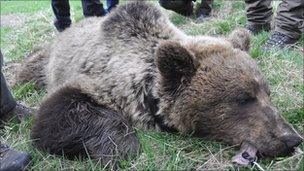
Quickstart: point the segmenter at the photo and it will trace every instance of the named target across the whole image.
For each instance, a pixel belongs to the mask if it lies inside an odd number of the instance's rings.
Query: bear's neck
[[[175,128],[171,127],[166,124],[165,119],[163,115],[159,115],[159,107],[160,99],[155,97],[151,91],[149,91],[146,98],[146,106],[149,106],[149,112],[151,116],[154,120],[155,124],[161,131],[172,132],[177,132],[177,130]]]

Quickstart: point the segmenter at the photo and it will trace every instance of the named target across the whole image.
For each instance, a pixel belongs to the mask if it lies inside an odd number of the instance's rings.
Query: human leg
[[[263,30],[268,31],[271,29],[270,24],[270,23],[272,16],[273,12],[272,14],[271,0],[245,0],[246,6],[247,25],[246,26],[247,29],[254,34],[257,34]]]
[[[267,41],[263,46],[263,49],[266,50],[273,48],[273,47],[282,48],[286,47],[288,45],[296,43],[297,41],[301,36],[303,27],[304,15],[304,1],[302,0],[283,0],[279,5],[275,22],[275,30]]]
[[[107,3],[107,11],[109,12],[118,5],[119,1],[120,0],[108,0],[106,1]]]
[[[69,1],[67,0],[52,0],[51,3],[52,8],[55,16],[56,18],[54,22],[54,24],[57,30],[60,32],[64,30],[70,26],[71,24],[70,14],[70,10]]]
[[[82,0],[83,13],[85,17],[98,16],[103,16],[107,13],[106,12],[104,9],[103,4],[99,1],[101,0]]]

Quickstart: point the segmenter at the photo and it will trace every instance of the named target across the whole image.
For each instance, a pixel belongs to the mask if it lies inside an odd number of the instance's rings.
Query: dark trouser
[[[106,14],[106,10],[105,12],[103,5],[100,1],[101,0],[82,0],[83,13],[85,17],[96,16],[102,16]]]
[[[70,14],[70,10],[69,1],[67,0],[52,0],[51,3],[52,8],[55,16],[57,20],[57,24],[55,21],[55,24],[56,28],[64,28],[69,27],[71,23]]]
[[[70,11],[69,0],[52,0],[51,4],[52,6],[53,11],[58,22],[59,27],[68,27],[71,23],[70,15]],[[106,12],[104,8],[103,9],[103,4],[99,1],[101,0],[81,0],[83,9],[83,13],[85,17],[96,16],[102,16],[106,14]],[[107,0],[108,11],[115,7],[118,3],[118,0]]]
[[[1,103],[0,110],[0,119],[6,114],[12,110],[16,106],[16,102],[13,98],[9,90],[2,72],[3,58],[1,51],[0,52],[0,60],[1,64],[0,68],[1,76],[1,92],[0,97]]]
[[[304,0],[282,0],[278,8],[277,15],[275,21],[275,31],[279,32],[292,38],[297,39],[300,37],[303,32],[304,4]],[[245,0],[247,7],[246,6],[248,24],[263,25],[271,22],[272,13],[271,0]]]
[[[193,0],[159,0],[159,4],[166,9],[175,9],[184,7],[185,4],[190,2]]]
[[[184,4],[190,1],[197,1],[195,0],[159,0],[159,4],[165,8],[168,9],[175,9],[179,7],[181,8],[184,7]],[[197,14],[200,15],[202,14],[208,16],[210,15],[212,8],[212,6],[213,0],[201,0],[201,3],[199,7],[198,12]]]
[[[107,3],[107,12],[109,12],[118,5],[119,1],[120,0],[108,0],[106,1]]]

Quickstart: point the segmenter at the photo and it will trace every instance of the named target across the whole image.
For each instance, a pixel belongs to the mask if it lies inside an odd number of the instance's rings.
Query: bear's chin
[[[247,166],[251,164],[255,161],[257,160],[257,152],[258,152],[257,148],[253,145],[249,143],[245,142],[243,143],[242,143],[240,151],[232,158],[232,162],[237,165],[243,166]]]

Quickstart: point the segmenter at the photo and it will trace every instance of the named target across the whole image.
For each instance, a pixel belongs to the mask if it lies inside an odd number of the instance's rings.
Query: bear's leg
[[[79,89],[69,87],[65,87],[57,91],[45,100],[38,111],[38,115],[32,129],[31,136],[34,146],[51,154],[64,155],[69,158],[86,156],[88,155],[92,158],[98,160],[103,164],[116,164],[118,160],[126,159],[138,153],[139,149],[139,142],[130,124],[123,118],[122,114],[98,104],[86,94],[82,93]]]

